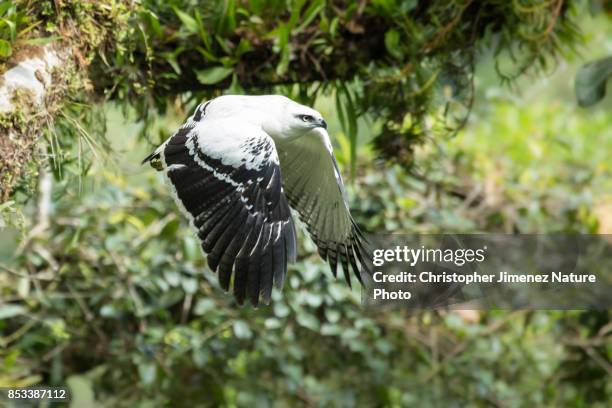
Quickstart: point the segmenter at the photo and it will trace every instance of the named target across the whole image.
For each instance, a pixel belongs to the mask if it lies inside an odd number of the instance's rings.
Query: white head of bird
[[[225,95],[215,99],[215,103],[210,106],[211,111],[216,117],[237,115],[243,119],[259,126],[276,141],[284,141],[303,136],[314,129],[327,129],[327,124],[319,112],[307,106],[298,103],[286,97],[278,95],[254,96]]]

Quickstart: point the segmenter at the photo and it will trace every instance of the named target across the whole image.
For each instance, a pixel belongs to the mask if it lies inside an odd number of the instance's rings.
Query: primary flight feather
[[[328,261],[335,276],[338,263],[342,265],[346,281],[350,284],[350,268],[362,282],[361,273],[368,272],[367,253],[362,236],[350,214],[343,183],[326,129],[327,125],[319,112],[279,95],[251,96],[228,95],[219,97],[199,105],[179,130],[144,160],[165,174],[177,203],[196,230],[211,269],[217,272],[221,287],[228,291],[233,274],[233,292],[238,303],[242,304],[247,297],[256,306],[260,298],[267,304],[270,299],[273,284],[282,288],[288,264],[296,259],[296,232],[290,209],[296,210],[318,248],[320,256]]]

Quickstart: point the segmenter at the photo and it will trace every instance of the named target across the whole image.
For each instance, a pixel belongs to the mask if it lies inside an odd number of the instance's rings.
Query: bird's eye
[[[310,122],[314,121],[314,118],[312,116],[308,115],[302,115],[301,114],[300,119],[305,122]]]

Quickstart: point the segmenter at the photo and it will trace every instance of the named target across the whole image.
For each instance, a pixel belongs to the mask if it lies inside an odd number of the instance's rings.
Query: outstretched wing
[[[362,280],[359,264],[362,272],[370,273],[368,261],[370,257],[364,243],[364,238],[351,216],[343,183],[327,132],[323,129],[317,128],[303,136],[277,143],[285,190],[290,204],[299,214],[316,245],[322,258],[328,261],[335,276],[338,262],[342,264],[346,281],[350,285],[349,264],[361,283]]]
[[[287,262],[294,262],[296,254],[295,229],[288,204],[282,187],[279,161],[273,140],[260,129],[252,125],[226,120],[205,120],[197,115],[199,107],[195,115],[147,160],[153,163],[158,159],[170,185],[175,199],[196,230],[211,270],[217,271],[220,284],[225,290],[229,289],[232,273],[234,297],[242,305],[247,294],[252,304],[257,306],[260,296],[264,302],[269,303],[273,283],[282,288],[287,269]]]

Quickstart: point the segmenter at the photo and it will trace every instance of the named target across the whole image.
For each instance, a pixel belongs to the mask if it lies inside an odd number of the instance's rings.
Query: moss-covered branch
[[[31,42],[52,42],[57,49],[70,50],[71,62],[77,69],[79,86],[67,98],[84,106],[101,98],[112,99],[135,108],[143,119],[153,110],[161,110],[179,94],[188,94],[194,99],[206,98],[229,89],[233,92],[289,92],[293,97],[311,101],[321,92],[334,95],[344,128],[355,146],[357,118],[366,112],[383,123],[383,131],[374,143],[384,157],[410,166],[413,146],[429,136],[439,136],[453,132],[465,122],[473,99],[472,68],[479,48],[490,47],[505,63],[498,73],[505,79],[548,64],[555,56],[574,45],[579,37],[573,20],[576,6],[567,0],[509,2],[461,0],[444,1],[384,0],[362,1],[327,0],[262,0],[252,1],[228,0],[163,0],[43,1],[21,0],[3,10],[5,19],[12,19],[11,29],[1,29],[0,69],[5,71],[15,64],[20,49]],[[290,84],[298,85],[293,88],[278,88]]]

